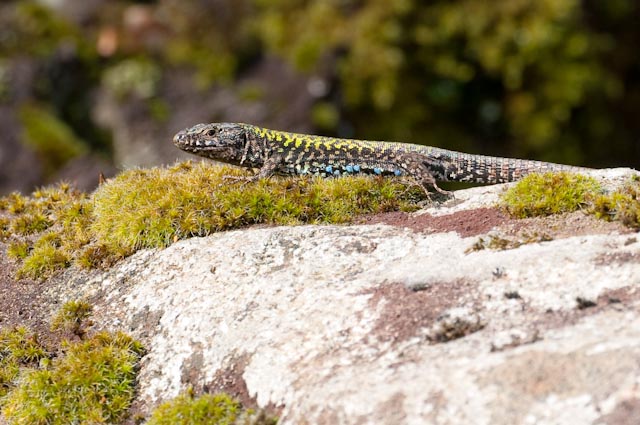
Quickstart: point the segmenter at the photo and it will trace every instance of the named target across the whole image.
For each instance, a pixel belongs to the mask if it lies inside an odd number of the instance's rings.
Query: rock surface
[[[635,232],[579,213],[545,219],[511,220],[491,206],[504,187],[496,186],[457,191],[454,204],[405,217],[370,218],[360,225],[256,228],[181,241],[164,250],[143,250],[106,272],[65,272],[50,296],[64,300],[85,296],[95,304],[96,324],[126,331],[142,340],[149,353],[142,359],[137,407],[142,413],[191,386],[198,392],[225,390],[248,404],[267,408],[280,415],[282,424],[385,424],[462,423],[485,424],[640,424],[640,243]],[[553,240],[526,244],[502,251],[472,249],[479,238],[490,234],[517,239],[534,232],[545,232]],[[614,183],[629,171],[607,173]]]

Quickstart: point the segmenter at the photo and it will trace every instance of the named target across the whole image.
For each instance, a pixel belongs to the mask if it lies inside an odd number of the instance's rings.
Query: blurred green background
[[[640,166],[640,2],[633,0],[496,0],[419,1],[415,0],[192,0],[122,1],[112,0],[3,0],[0,6],[0,194],[18,189],[24,191],[62,178],[88,190],[97,185],[99,172],[108,176],[123,168],[171,163],[180,154],[170,141],[176,131],[199,122],[243,121],[278,129],[347,137],[413,142],[476,153],[521,157],[597,167]]]

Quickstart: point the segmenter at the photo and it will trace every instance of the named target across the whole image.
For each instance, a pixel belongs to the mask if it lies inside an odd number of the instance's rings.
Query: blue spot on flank
[[[329,166],[326,166],[325,170],[327,173],[331,173],[333,172],[333,168],[330,164]]]
[[[354,171],[354,167],[351,165],[347,165],[345,168],[346,172],[351,173]]]
[[[340,171],[338,170],[336,170],[332,173],[336,176],[339,176],[340,175]]]
[[[373,171],[376,175],[380,175],[382,172],[382,170],[381,169],[376,167],[376,168],[373,169]]]
[[[353,171],[356,172],[360,172],[361,169],[359,165],[354,165],[353,167]]]
[[[396,169],[395,171],[394,169],[394,175],[396,176],[400,176],[402,174],[401,170]]]

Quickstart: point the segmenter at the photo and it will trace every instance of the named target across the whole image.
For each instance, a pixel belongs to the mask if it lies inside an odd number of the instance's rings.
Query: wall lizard
[[[260,170],[251,180],[268,177],[274,174],[317,175],[327,177],[362,173],[380,175],[411,176],[427,191],[433,189],[442,193],[448,193],[437,186],[436,181],[450,181],[492,184],[515,181],[527,174],[535,172],[554,172],[558,171],[581,172],[590,171],[585,168],[546,162],[470,154],[414,144],[390,142],[344,139],[277,131],[240,123],[212,123],[196,125],[178,132],[173,139],[175,145],[185,151],[222,162]]]

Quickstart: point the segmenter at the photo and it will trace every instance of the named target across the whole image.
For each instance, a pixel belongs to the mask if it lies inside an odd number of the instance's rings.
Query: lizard
[[[221,162],[259,170],[249,181],[281,174],[332,176],[349,175],[361,173],[379,175],[408,176],[416,180],[428,195],[430,188],[445,195],[450,193],[438,187],[437,181],[450,181],[495,184],[515,181],[528,174],[536,172],[586,172],[588,168],[539,161],[471,154],[453,151],[435,147],[406,143],[336,138],[272,130],[244,123],[206,123],[192,126],[177,133],[173,139],[174,144],[184,151]]]

